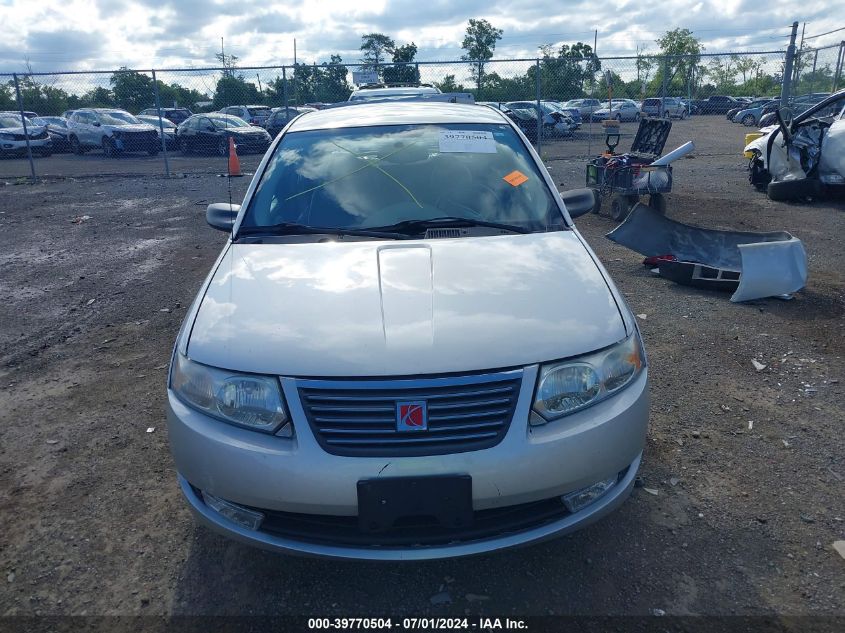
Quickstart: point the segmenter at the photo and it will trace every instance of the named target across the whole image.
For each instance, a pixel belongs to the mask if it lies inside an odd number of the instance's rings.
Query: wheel
[[[601,194],[597,191],[593,189],[594,201],[593,207],[592,209],[592,213],[599,214],[601,210],[602,203],[602,199]]]
[[[743,125],[751,127],[756,125],[756,120],[753,114],[748,114],[743,117],[741,121]]]
[[[655,193],[650,195],[649,200],[649,206],[662,215],[665,215],[667,205],[666,200],[664,195],[659,193]]]
[[[217,150],[218,155],[225,157],[227,157],[229,153],[229,145],[227,137],[221,137],[218,143]]]
[[[184,154],[188,154],[189,152],[189,148],[188,144],[187,139],[183,138],[179,140],[179,147],[180,151]]]
[[[106,157],[112,157],[116,155],[116,148],[114,144],[113,140],[108,137],[103,137],[102,142],[102,146],[103,152]]]
[[[155,144],[150,145],[147,150],[148,155],[152,156],[156,156],[159,153],[160,149],[159,145],[157,143],[153,143]]]
[[[48,149],[46,149],[39,152],[39,155],[44,158],[49,157],[52,155],[52,151]]]
[[[688,117],[688,113],[686,109],[682,109],[680,115],[680,119],[683,120],[687,119]]]
[[[628,197],[617,194],[611,200],[610,215],[613,220],[620,222],[626,218],[629,212],[629,202]]]
[[[819,195],[821,191],[821,184],[819,180],[808,178],[784,181],[773,181],[768,184],[767,191],[769,199],[777,201],[781,201],[805,199]]]
[[[614,118],[617,122],[621,122],[622,120],[622,118],[621,113],[617,113]]]
[[[71,151],[75,154],[80,155],[84,155],[84,150],[79,140],[76,136],[70,136],[70,145]]]

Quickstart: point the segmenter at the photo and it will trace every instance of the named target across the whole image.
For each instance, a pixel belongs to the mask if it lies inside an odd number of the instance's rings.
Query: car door
[[[216,147],[217,139],[217,132],[211,120],[207,117],[201,117],[196,124],[196,144],[198,149],[204,151],[209,151]]]
[[[78,127],[77,136],[81,144],[86,146],[90,146],[93,144],[92,139],[93,139],[94,119],[93,114],[89,112],[82,112],[78,114],[79,127]]]

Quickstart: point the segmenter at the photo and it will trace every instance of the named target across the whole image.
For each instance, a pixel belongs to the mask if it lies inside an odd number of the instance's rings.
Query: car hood
[[[45,130],[45,126],[27,125],[26,132],[30,137],[39,135]],[[13,134],[20,135],[24,135],[24,129],[22,125],[21,127],[7,128],[0,128],[0,133]]]
[[[187,347],[187,356],[201,363],[234,370],[293,376],[386,376],[447,373],[510,367],[569,357],[604,347],[626,337],[621,313],[601,271],[573,230],[549,233],[419,241],[367,241],[294,244],[231,244],[223,255],[200,303]]]
[[[149,132],[154,131],[157,129],[149,124],[144,123],[140,124],[112,125],[103,125],[102,127],[115,131],[126,132]]]
[[[263,135],[267,132],[264,128],[256,126],[248,126],[250,127],[233,128],[229,128],[229,131],[235,134],[244,134],[248,135],[259,134]]]

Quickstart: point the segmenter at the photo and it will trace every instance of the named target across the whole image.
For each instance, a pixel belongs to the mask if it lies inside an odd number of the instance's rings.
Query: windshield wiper
[[[238,232],[238,236],[250,236],[271,235],[275,236],[284,235],[322,234],[376,237],[394,239],[408,239],[408,235],[400,232],[392,232],[381,228],[363,229],[357,229],[334,227],[321,228],[295,223],[285,222],[266,226],[255,226],[241,227]]]
[[[427,229],[432,228],[477,227],[483,227],[524,234],[531,233],[530,229],[514,225],[470,218],[445,216],[430,219],[406,220],[390,225],[372,228],[371,230],[398,232],[402,234],[413,234],[423,232]]]

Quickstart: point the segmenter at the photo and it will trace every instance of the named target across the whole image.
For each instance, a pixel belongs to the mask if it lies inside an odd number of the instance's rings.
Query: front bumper
[[[0,140],[0,152],[7,154],[24,155],[27,151],[27,144],[25,140]],[[36,153],[41,153],[53,150],[50,138],[46,139],[30,139],[29,144],[32,151]]]
[[[503,440],[492,448],[461,453],[415,457],[348,457],[329,454],[320,447],[307,422],[293,379],[283,379],[285,395],[295,426],[295,438],[285,439],[234,427],[194,411],[169,392],[168,417],[171,444],[183,493],[200,522],[236,540],[288,553],[341,558],[383,560],[417,560],[472,555],[536,542],[565,534],[594,521],[618,507],[630,493],[643,450],[648,416],[647,372],[619,394],[585,410],[540,427],[530,427],[527,422],[537,373],[536,365],[525,370],[514,417]],[[607,494],[576,513],[565,513],[523,529],[454,542],[418,546],[360,546],[243,529],[208,507],[197,493],[198,489],[238,504],[272,512],[341,517],[357,517],[357,481],[383,476],[388,477],[464,474],[471,475],[473,510],[482,512],[552,499],[618,474],[622,476]]]

